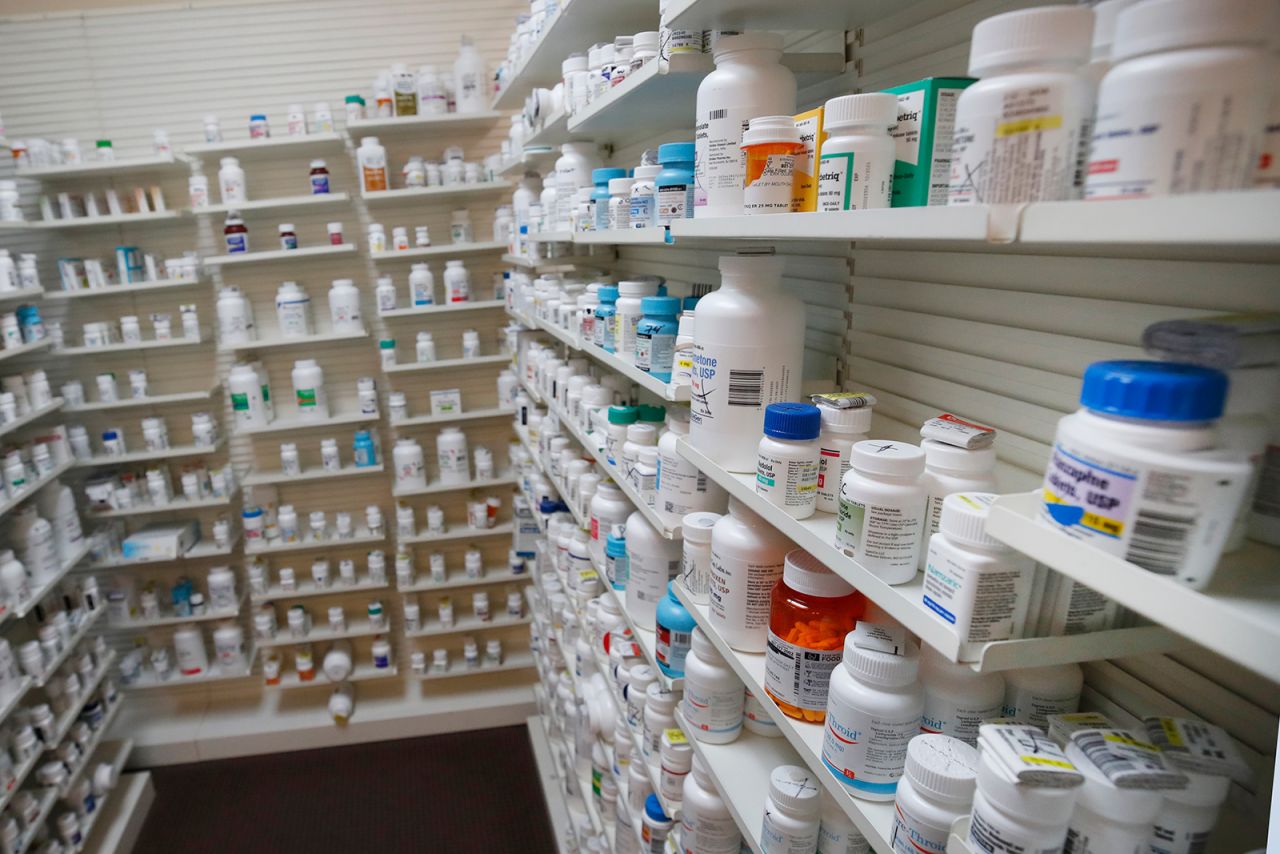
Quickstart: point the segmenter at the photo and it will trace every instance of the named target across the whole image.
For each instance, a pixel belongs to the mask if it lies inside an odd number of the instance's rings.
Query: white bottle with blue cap
[[[759,441],[755,492],[794,518],[801,519],[811,517],[816,510],[820,448],[818,440],[821,429],[821,413],[815,405],[804,403],[774,403],[766,408],[763,429],[764,436]]]
[[[1092,364],[1085,372],[1080,401],[1083,408],[1060,420],[1043,488],[1042,522],[1159,575],[1169,576],[1199,590],[1208,584],[1246,490],[1251,466],[1243,457],[1221,451],[1214,423],[1222,416],[1229,381],[1223,372],[1198,366],[1146,361],[1109,361]]]

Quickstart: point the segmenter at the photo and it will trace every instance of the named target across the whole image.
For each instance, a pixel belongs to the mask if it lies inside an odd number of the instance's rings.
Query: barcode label
[[[762,405],[763,395],[764,371],[760,370],[739,370],[729,369],[728,406],[758,407]]]
[[[1173,575],[1180,569],[1187,549],[1187,541],[1195,523],[1195,518],[1142,510],[1137,514],[1126,559],[1135,564],[1158,574]]]
[[[709,119],[712,120],[725,119],[728,115],[728,109],[716,109],[709,112]]]
[[[1179,788],[1186,785],[1185,777],[1169,768],[1155,746],[1137,739],[1125,731],[1113,729],[1080,730],[1071,735],[1071,741],[1110,783],[1120,788],[1148,789]]]

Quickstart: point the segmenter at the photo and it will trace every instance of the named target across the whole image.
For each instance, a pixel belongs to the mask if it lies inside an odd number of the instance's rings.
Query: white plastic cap
[[[824,129],[862,125],[874,125],[887,127],[897,122],[897,97],[890,93],[865,93],[838,97],[829,100],[825,103],[823,121]]]
[[[780,284],[784,266],[783,259],[773,256],[757,254],[723,255],[718,260],[718,269],[722,275],[734,276],[756,281],[761,283]]]
[[[568,56],[562,63],[562,74],[567,75],[576,71],[584,71],[588,68],[586,54],[576,53]]]
[[[879,440],[864,440],[853,445],[851,452],[851,463],[854,468],[865,473],[899,477],[921,476],[925,468],[925,453],[920,447],[908,443]]]
[[[1266,0],[1216,0],[1212,3],[1201,0],[1146,0],[1121,13],[1117,19],[1112,54],[1115,61],[1153,52],[1196,46],[1233,44],[1268,45],[1280,28],[1280,4]]]
[[[633,34],[633,48],[636,50],[645,49],[657,51],[659,45],[659,31],[644,31]]]
[[[904,640],[902,655],[862,648],[855,645],[855,632],[851,632],[845,637],[843,663],[854,677],[860,681],[878,686],[897,687],[908,685],[917,679],[919,667],[919,647],[912,641]]]
[[[750,119],[748,129],[743,133],[741,147],[760,144],[779,143],[788,143],[801,144],[800,130],[796,127],[794,118],[788,114],[778,116],[762,116]]]
[[[691,636],[691,650],[696,654],[698,658],[709,664],[723,663],[723,658],[704,632],[696,625]]]
[[[822,429],[840,433],[866,433],[870,430],[873,410],[871,407],[850,408],[841,409],[836,407],[818,404]]]
[[[1069,62],[1081,66],[1089,59],[1093,29],[1093,11],[1083,6],[1057,5],[1032,8],[1000,14],[979,22],[972,31],[969,74],[976,77],[985,77],[1005,68],[1022,64],[1054,62]]]
[[[976,783],[976,770],[978,763],[978,751],[973,747],[955,738],[940,734],[925,734],[914,737],[908,744],[904,772],[915,787],[923,790],[933,797],[947,802],[968,804],[972,799]]]
[[[646,709],[652,708],[660,714],[670,714],[674,711],[676,699],[675,693],[658,681],[653,681],[648,684],[645,691],[646,695]]]
[[[1117,21],[1121,12],[1140,1],[1138,0],[1103,0],[1093,7],[1095,18],[1092,45],[1092,58],[1096,60],[1109,58],[1115,34]]]
[[[855,591],[852,585],[833,572],[815,557],[803,549],[795,549],[785,554],[783,578],[785,584],[800,593],[821,598],[836,598],[850,595]]]
[[[622,177],[624,178],[613,178],[608,181],[608,190],[611,195],[625,194],[629,192],[636,179],[634,178]]]
[[[717,59],[722,55],[733,51],[752,50],[772,50],[780,52],[783,50],[783,38],[781,33],[762,31],[753,32],[731,35],[722,35],[714,41],[713,50],[713,58]]]
[[[700,511],[683,516],[681,522],[681,530],[685,541],[701,544],[707,544],[711,543],[712,529],[717,521],[721,518],[721,514],[710,512]]]
[[[966,449],[931,439],[923,439],[920,445],[925,454],[926,467],[971,474],[981,474],[990,472],[994,468],[996,461],[995,448]]]
[[[998,496],[990,493],[970,492],[952,493],[944,498],[938,530],[948,538],[963,544],[994,551],[1011,552],[1011,548],[988,534],[984,530],[990,507]]]
[[[653,424],[647,423],[637,423],[628,425],[626,433],[627,440],[638,444],[647,445],[652,445],[656,442],[657,434],[657,429]]]
[[[619,281],[618,287],[620,296],[627,297],[636,297],[651,296],[657,294],[657,286],[656,282],[633,280]]]
[[[770,797],[780,808],[800,815],[818,817],[821,810],[821,787],[808,769],[791,765],[783,765],[773,769],[770,775]]]
[[[634,171],[635,179],[640,180],[652,179],[656,177],[663,168],[661,165],[649,165],[647,166],[637,166]]]

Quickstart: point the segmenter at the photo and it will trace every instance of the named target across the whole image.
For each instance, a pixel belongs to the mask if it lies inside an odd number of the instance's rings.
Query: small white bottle
[[[774,768],[770,774],[769,793],[765,801],[761,838],[761,849],[766,854],[796,854],[800,852],[817,852],[821,811],[821,785],[807,768],[785,765]]]
[[[308,293],[295,282],[285,281],[279,286],[276,296],[277,323],[280,335],[284,338],[305,337],[313,333],[310,297]]]
[[[364,193],[389,190],[386,150],[376,137],[364,137],[357,151],[357,161],[360,171],[361,188]]]
[[[433,336],[429,331],[421,331],[417,333],[415,340],[415,349],[416,361],[420,363],[431,362],[436,361],[436,354]]]
[[[924,690],[925,702],[921,726],[921,732],[946,735],[976,747],[981,722],[1001,717],[1006,685],[1001,673],[978,673],[967,665],[949,661],[931,647],[923,646],[921,650],[920,680]]]
[[[416,263],[412,265],[409,277],[410,303],[411,307],[418,307],[431,305],[435,304],[434,295],[434,278],[428,265],[424,263]]]
[[[743,725],[744,685],[723,659],[701,628],[695,627],[692,633],[690,650],[685,659],[684,687],[681,706],[682,714],[693,738],[709,744],[724,744],[737,740]]]
[[[240,167],[237,157],[223,157],[220,162],[218,177],[221,202],[225,205],[247,202],[247,193],[244,170]]]
[[[471,295],[469,274],[461,260],[448,260],[444,274],[445,300],[449,304],[470,301]]]
[[[897,97],[891,93],[875,92],[838,97],[827,101],[824,109],[823,130],[828,136],[822,143],[817,194],[817,211],[839,211],[873,209],[889,207],[896,156],[895,140],[889,135],[889,127],[898,121]]]
[[[681,840],[686,854],[732,854],[740,849],[742,838],[732,814],[716,787],[713,779],[704,762],[695,754],[692,761],[691,772],[684,778],[681,802]]]
[[[460,484],[469,482],[470,478],[468,449],[466,436],[458,427],[445,427],[437,437],[437,464],[441,483],[450,484]]]
[[[660,165],[642,165],[635,168],[635,177],[629,193],[629,227],[635,229],[647,228],[657,224],[657,211],[655,178],[662,169]]]
[[[902,584],[914,579],[925,518],[925,491],[922,479],[925,466],[924,453],[919,447],[905,443],[868,440],[855,444],[851,450],[851,469],[842,480],[835,546],[888,584]]]
[[[853,445],[868,438],[872,417],[873,397],[860,393],[816,395],[811,399],[818,407],[821,417],[821,432],[819,438],[819,462],[817,500],[817,511],[837,514],[839,508],[839,497],[841,482],[851,466],[851,450]],[[851,398],[861,405],[845,406],[837,404],[850,402]]]
[[[395,478],[397,491],[424,489],[427,485],[424,454],[421,445],[413,438],[399,438],[393,448],[393,462],[395,466]]]
[[[962,816],[968,814],[976,785],[977,750],[968,744],[944,735],[927,734],[913,738],[908,745],[903,777],[899,781],[895,797],[894,824],[890,839],[894,849],[929,852],[946,850],[952,823]]]
[[[793,518],[802,519],[812,516],[816,509],[818,475],[820,454],[818,439],[821,427],[821,417],[817,406],[801,403],[776,403],[768,406],[765,413],[763,435],[759,443],[755,492]]]
[[[397,297],[395,287],[391,276],[380,276],[377,280],[375,290],[375,299],[379,313],[395,310],[397,306]]]
[[[220,290],[216,305],[220,341],[225,344],[238,344],[250,342],[255,336],[255,327],[250,304],[237,286],[226,286]]]
[[[296,360],[291,375],[299,418],[305,420],[323,420],[329,417],[327,397],[324,387],[323,371],[314,359]]]
[[[949,494],[963,492],[993,493],[997,490],[994,472],[996,461],[995,449],[991,447],[968,449],[933,439],[922,439],[920,446],[925,454],[925,473],[923,478],[927,499],[926,522],[918,568],[924,570],[930,538],[938,529],[941,519],[943,501]]]
[[[328,297],[333,333],[363,333],[363,326],[360,308],[360,294],[352,279],[338,279],[333,281]]]
[[[479,333],[475,330],[469,329],[463,331],[462,340],[462,358],[467,359],[474,359],[481,357],[481,349]]]
[[[790,540],[731,496],[728,500],[728,513],[716,522],[712,530],[710,575],[713,594],[710,598],[710,624],[732,648],[746,652],[761,653],[766,649],[770,592],[775,582],[782,577],[786,554],[793,548]]]

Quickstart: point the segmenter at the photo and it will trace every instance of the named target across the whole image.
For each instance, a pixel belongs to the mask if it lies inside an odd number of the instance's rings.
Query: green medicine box
[[[891,207],[947,205],[956,103],[961,92],[977,80],[973,78],[932,77],[890,88],[886,92],[896,95],[898,103],[898,122],[889,129],[897,147],[891,198]]]

